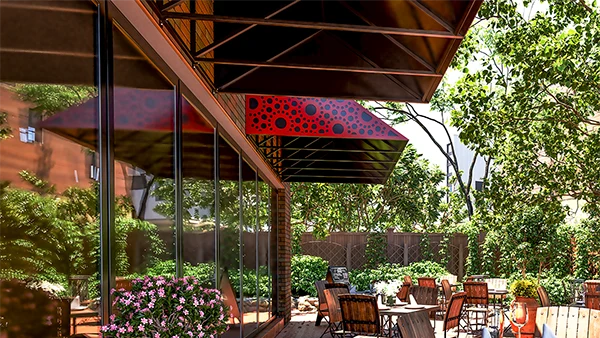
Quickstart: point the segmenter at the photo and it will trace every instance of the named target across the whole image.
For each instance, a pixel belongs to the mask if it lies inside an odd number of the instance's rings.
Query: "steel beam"
[[[193,20],[217,22],[243,24],[251,24],[270,26],[295,28],[304,29],[312,29],[366,33],[384,34],[421,37],[453,39],[461,40],[465,37],[450,32],[430,30],[372,26],[331,23],[289,20],[281,20],[241,17],[200,14],[165,12],[163,14],[164,18],[168,18],[184,20]]]
[[[203,56],[224,44],[228,42],[242,34],[257,26],[257,24],[253,24],[249,26],[239,30],[236,32],[231,34],[225,38],[219,41],[216,41],[201,49],[195,56],[199,57]],[[270,19],[276,15],[287,9],[300,1],[301,0],[296,0],[286,5],[274,12],[264,17],[266,19]]]
[[[408,76],[431,77],[442,78],[443,74],[437,74],[432,71],[424,71],[404,69],[382,68],[345,66],[325,65],[291,63],[273,62],[266,62],[247,60],[238,60],[215,58],[196,58],[195,61],[217,64],[240,66],[293,69],[324,71],[346,72],[359,73]]]
[[[271,62],[284,55],[296,48],[300,46],[313,38],[323,30],[318,30],[312,34],[287,48],[285,50],[270,58],[267,62]],[[261,67],[255,67],[250,70],[244,73],[220,87],[216,90],[221,90],[225,89],[236,82],[249,75]]]

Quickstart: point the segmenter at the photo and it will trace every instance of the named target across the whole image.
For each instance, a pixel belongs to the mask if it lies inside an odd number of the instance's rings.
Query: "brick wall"
[[[289,183],[285,183],[285,189],[272,192],[272,223],[275,230],[276,242],[276,255],[274,277],[274,282],[276,290],[276,301],[274,309],[274,314],[285,319],[286,324],[291,318],[291,238],[290,187]]]

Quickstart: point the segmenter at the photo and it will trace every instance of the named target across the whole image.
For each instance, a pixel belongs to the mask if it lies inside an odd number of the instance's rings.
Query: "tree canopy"
[[[459,129],[461,141],[478,152],[493,158],[494,165],[486,196],[487,206],[493,210],[495,215],[509,215],[521,205],[543,205],[547,208],[560,209],[560,203],[564,196],[585,201],[587,211],[597,215],[600,205],[600,173],[597,169],[600,164],[600,71],[600,19],[598,3],[586,1],[560,1],[540,2],[500,0],[485,3],[479,13],[480,18],[472,28],[452,65],[464,73],[456,83],[446,85],[436,93],[432,107],[451,113],[451,124]]]
[[[412,145],[408,145],[385,185],[348,184],[302,183],[292,183],[292,217],[294,225],[306,228],[311,228],[315,236],[322,237],[333,231],[380,231],[391,228],[408,231],[432,225],[439,217],[439,208],[444,192],[438,185],[442,182],[445,176],[443,172],[432,165],[418,153]]]

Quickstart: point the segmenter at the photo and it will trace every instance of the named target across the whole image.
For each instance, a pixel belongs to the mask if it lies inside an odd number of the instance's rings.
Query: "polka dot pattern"
[[[320,98],[301,98],[277,96],[264,96],[246,95],[246,134],[254,134],[288,136],[304,136],[370,139],[405,140],[407,139],[385,123],[355,101],[349,100],[339,100]]]

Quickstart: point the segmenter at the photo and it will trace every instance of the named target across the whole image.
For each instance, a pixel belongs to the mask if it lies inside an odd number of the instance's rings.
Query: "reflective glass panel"
[[[97,6],[90,1],[0,1],[0,337],[67,337],[74,333],[98,333],[100,320],[98,309],[100,294],[98,179],[101,174],[97,155],[98,135],[98,87],[95,79],[96,61],[95,41]]]

